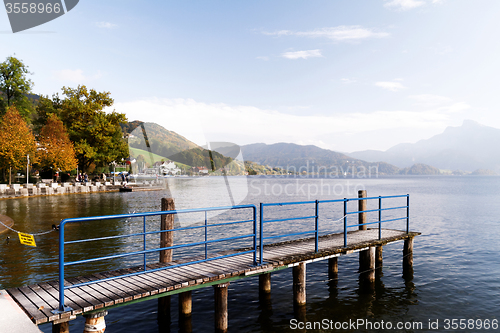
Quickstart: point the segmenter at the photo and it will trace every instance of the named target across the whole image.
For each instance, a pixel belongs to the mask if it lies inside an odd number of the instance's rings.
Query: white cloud
[[[279,30],[281,31],[271,32],[267,32],[263,31],[262,33],[266,35],[274,35],[278,36],[287,35],[293,35],[294,33],[292,31],[288,30]]]
[[[414,111],[376,111],[365,113],[348,113],[329,115],[292,115],[272,110],[266,110],[250,106],[234,106],[221,103],[215,104],[200,103],[190,99],[154,99],[115,104],[116,111],[125,113],[130,121],[135,120],[155,122],[186,137],[196,143],[202,145],[209,141],[224,141],[242,144],[261,142],[269,143],[284,142],[303,144],[316,144],[326,148],[346,151],[350,150],[374,148],[379,149],[386,149],[393,145],[408,140],[408,135],[398,139],[384,133],[404,128],[411,132],[415,138],[421,139],[422,133],[439,132],[457,118],[457,114],[469,108],[466,103],[457,103],[437,108],[421,109]],[[372,137],[371,141],[356,142],[355,134],[373,133],[380,130],[380,136]],[[347,136],[354,138],[348,142],[338,139]],[[384,147],[380,146],[381,141],[388,142]]]
[[[259,56],[257,57],[255,58],[257,59],[265,61],[268,61],[269,59],[269,57],[265,56]]]
[[[399,10],[408,10],[416,8],[425,5],[425,1],[413,0],[392,0],[388,1],[386,0],[386,3],[383,5],[388,8],[393,8]]]
[[[74,70],[68,69],[64,69],[62,70],[55,71],[54,70],[53,75],[56,79],[64,82],[81,83],[84,81],[92,80],[100,78],[102,76],[100,72],[98,70],[97,74],[88,76],[84,74],[83,70],[79,69]]]
[[[370,38],[379,38],[388,37],[390,33],[382,32],[376,32],[372,29],[364,28],[358,25],[353,25],[351,26],[344,26],[330,27],[309,31],[295,32],[288,30],[283,30],[275,32],[263,32],[263,34],[269,35],[282,36],[291,35],[308,37],[315,38],[323,37],[338,41],[360,40]]]
[[[397,91],[401,90],[406,88],[402,83],[394,81],[383,81],[379,82],[376,82],[375,85],[384,89],[396,92]]]
[[[298,59],[303,58],[301,59],[306,59],[314,57],[323,57],[320,50],[316,49],[314,50],[294,51],[290,52],[286,52],[281,55],[283,57],[289,59]]]
[[[104,28],[109,29],[115,28],[119,25],[108,22],[96,22],[95,25],[100,28]]]

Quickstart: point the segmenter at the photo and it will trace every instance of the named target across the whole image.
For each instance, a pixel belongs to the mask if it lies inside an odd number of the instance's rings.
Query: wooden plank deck
[[[420,235],[414,232],[407,234],[403,231],[386,229],[382,229],[382,238],[378,240],[378,229],[349,231],[347,238],[347,247],[343,247],[344,243],[344,233],[338,233],[319,237],[319,252],[314,252],[314,238],[289,241],[264,246],[263,265],[253,265],[253,254],[251,253],[199,263],[176,267],[129,277],[124,277],[65,290],[65,305],[70,306],[73,310],[60,314],[54,314],[50,311],[58,308],[58,282],[55,281],[8,289],[7,291],[35,324],[64,321],[86,312],[124,304],[134,301],[159,297],[192,289],[210,286],[219,281],[226,281],[281,268],[290,267],[300,262],[321,260],[336,255],[348,254],[372,246],[381,245]],[[139,271],[143,268],[135,267],[85,276],[66,278],[65,284],[70,285]],[[177,261],[167,264],[148,264],[149,269],[171,266],[180,263],[196,260],[201,258],[190,258],[189,260]]]

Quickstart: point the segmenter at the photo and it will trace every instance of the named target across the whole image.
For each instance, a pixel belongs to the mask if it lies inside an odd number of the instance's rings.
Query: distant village
[[[146,168],[138,171],[137,173],[148,174],[157,174],[159,169],[159,174],[163,176],[175,176],[183,174],[192,175],[198,175],[203,176],[209,174],[209,170],[206,166],[196,167],[192,167],[188,169],[184,170],[180,168],[172,161],[156,161],[151,168]]]

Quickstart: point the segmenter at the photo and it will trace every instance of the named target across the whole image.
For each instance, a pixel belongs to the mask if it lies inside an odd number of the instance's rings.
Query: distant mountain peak
[[[393,164],[399,167],[408,167],[415,163],[422,163],[442,169],[451,170],[465,170],[470,171],[478,169],[488,169],[496,172],[500,172],[500,154],[495,151],[494,147],[500,140],[500,129],[478,123],[477,121],[466,119],[461,126],[449,126],[443,132],[428,139],[421,140],[412,144],[399,144],[390,148],[386,152],[368,151],[356,152],[349,154],[350,156],[368,161],[382,161]]]
[[[476,121],[468,119],[465,119],[463,122],[462,127],[483,127],[485,126]]]

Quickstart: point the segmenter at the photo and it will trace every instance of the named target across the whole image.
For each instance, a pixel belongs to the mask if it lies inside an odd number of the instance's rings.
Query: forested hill
[[[164,157],[167,159],[194,167],[200,167],[205,166],[210,170],[220,169],[230,163],[232,159],[214,151],[210,152],[197,145],[184,137],[155,123],[145,123],[138,121],[134,121],[122,125],[122,130],[128,137],[129,147],[138,148]]]
[[[176,153],[198,147],[197,145],[184,137],[155,123],[145,123],[138,121],[133,121],[122,125],[122,130],[128,137],[129,146],[149,151],[148,144],[152,152],[159,155],[167,157]]]

